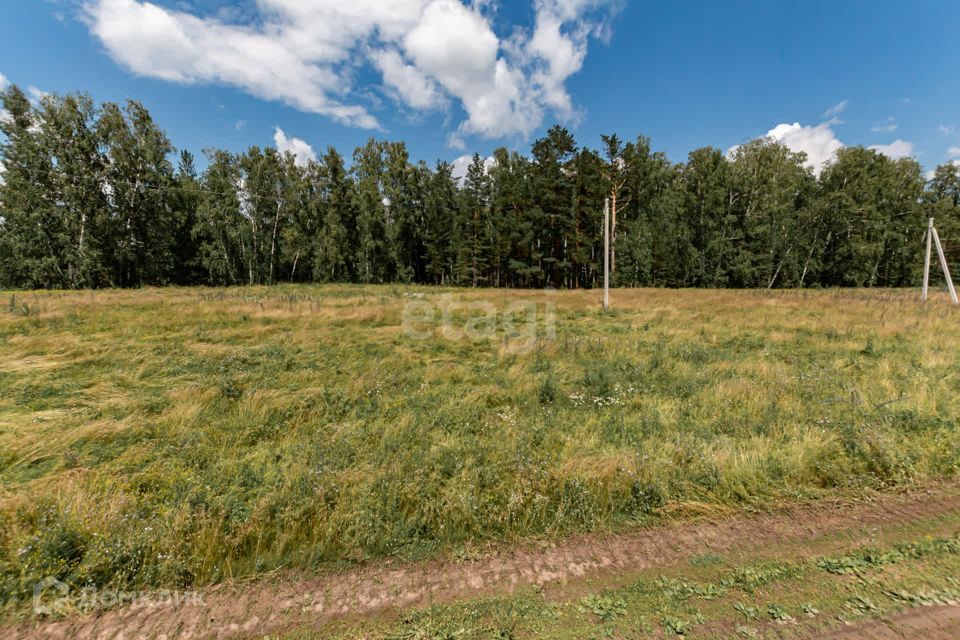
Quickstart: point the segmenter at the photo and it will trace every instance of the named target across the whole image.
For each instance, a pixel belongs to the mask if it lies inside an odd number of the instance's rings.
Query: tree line
[[[615,135],[602,136],[600,150],[579,146],[569,131],[556,125],[524,155],[500,147],[489,160],[476,155],[461,179],[449,162],[412,162],[404,143],[370,140],[347,159],[331,146],[317,160],[304,163],[270,148],[251,147],[246,153],[206,150],[207,167],[200,173],[190,152],[176,150],[145,108],[137,102],[96,104],[88,94],[50,95],[34,104],[14,85],[0,95],[5,111],[0,119],[0,288],[137,287],[147,285],[248,285],[287,282],[396,282],[495,287],[594,287],[602,280],[602,215],[605,200],[610,200],[614,227],[613,282],[619,286],[714,287],[907,286],[919,283],[927,216],[935,216],[954,263],[960,256],[960,166],[943,164],[928,181],[914,158],[894,160],[864,147],[843,148],[818,176],[806,165],[806,156],[769,139],[754,140],[728,153],[708,147],[692,151],[685,162],[673,163],[643,136],[628,142]]]

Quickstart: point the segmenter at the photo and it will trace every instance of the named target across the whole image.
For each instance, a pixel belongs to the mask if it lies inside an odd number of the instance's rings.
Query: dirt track
[[[900,640],[904,639],[941,640],[955,640],[960,637],[960,606],[936,606],[934,607],[918,607],[892,617],[870,622],[839,630],[824,636],[824,640]]]
[[[756,554],[759,549],[781,550],[795,546],[794,555],[803,555],[802,545],[834,538],[848,546],[871,541],[870,527],[888,526],[960,512],[960,487],[946,487],[897,496],[888,496],[871,503],[832,503],[799,507],[771,515],[739,516],[717,521],[687,523],[676,526],[639,530],[619,535],[575,537],[545,548],[508,550],[483,560],[460,563],[441,561],[407,565],[382,563],[310,580],[267,582],[220,586],[203,593],[203,605],[111,610],[101,614],[46,623],[41,621],[0,630],[0,637],[124,640],[136,638],[228,638],[240,635],[266,634],[304,626],[320,627],[335,617],[371,614],[383,610],[420,606],[495,593],[507,593],[524,586],[543,585],[548,589],[573,590],[587,578],[614,581],[646,569],[669,566],[707,552]],[[841,630],[829,637],[844,640],[861,637],[882,639],[903,637],[960,638],[960,606],[912,610],[888,623]]]

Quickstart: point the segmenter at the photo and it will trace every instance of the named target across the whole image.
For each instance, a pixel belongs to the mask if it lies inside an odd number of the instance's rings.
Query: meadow
[[[442,553],[471,555],[486,545],[773,507],[831,496],[854,496],[956,476],[960,463],[960,313],[941,299],[922,306],[914,290],[753,291],[617,290],[609,314],[599,310],[599,292],[496,291],[390,286],[288,286],[256,288],[1,293],[0,303],[0,600],[29,596],[36,581],[52,576],[72,585],[186,588],[285,570],[310,571],[382,558],[420,558]],[[498,319],[493,330],[466,336],[439,329],[421,317],[410,329],[410,305],[445,307],[453,327],[477,322],[474,303],[493,304],[499,312],[525,301],[537,304],[540,330],[532,343]]]

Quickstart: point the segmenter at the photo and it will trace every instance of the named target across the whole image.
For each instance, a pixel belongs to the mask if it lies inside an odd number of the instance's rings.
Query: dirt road
[[[115,609],[103,613],[50,622],[36,619],[12,628],[0,629],[0,637],[106,640],[144,638],[229,638],[244,635],[275,633],[303,626],[321,627],[332,619],[421,606],[496,593],[509,593],[521,587],[540,585],[549,593],[570,594],[589,578],[592,584],[616,584],[641,571],[674,565],[706,553],[741,554],[750,559],[787,551],[797,558],[815,541],[820,552],[834,544],[838,548],[873,542],[877,527],[888,527],[960,512],[960,487],[941,487],[900,495],[888,495],[870,502],[814,504],[765,515],[741,515],[719,520],[694,522],[617,534],[574,537],[552,545],[509,549],[475,561],[461,562],[442,560],[416,564],[380,563],[308,580],[284,580],[278,577],[260,582],[219,586],[202,593],[202,604]],[[941,607],[912,610],[893,620],[839,630],[829,638],[960,638],[960,607]]]

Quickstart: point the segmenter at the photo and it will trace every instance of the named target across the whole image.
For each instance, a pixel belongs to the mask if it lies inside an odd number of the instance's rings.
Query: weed
[[[694,627],[705,623],[705,619],[698,611],[692,619],[683,619],[670,616],[664,617],[661,622],[665,633],[679,636],[684,636],[691,632]]]
[[[726,587],[739,589],[747,593],[752,593],[757,589],[770,583],[794,577],[802,572],[802,566],[797,564],[780,562],[768,562],[736,568],[730,572],[721,580],[721,584]]]
[[[938,538],[925,540],[914,543],[904,543],[887,550],[880,550],[869,548],[862,549],[849,554],[825,558],[818,561],[818,567],[830,573],[839,574],[853,574],[869,569],[877,569],[909,559],[918,559],[926,557],[948,554],[960,554],[960,535],[952,538]]]
[[[555,381],[551,376],[547,376],[543,380],[540,385],[538,392],[538,397],[540,404],[551,404],[556,401],[558,394],[558,390]]]
[[[769,619],[776,622],[788,622],[794,620],[783,606],[776,604],[769,604],[766,610],[766,613]]]
[[[751,621],[759,620],[760,616],[760,611],[755,607],[738,603],[734,603],[734,609],[743,616],[746,620]]]
[[[593,595],[583,598],[580,602],[580,607],[581,611],[588,612],[596,616],[603,621],[611,621],[626,613],[627,609],[626,603],[624,599],[605,595]]]

